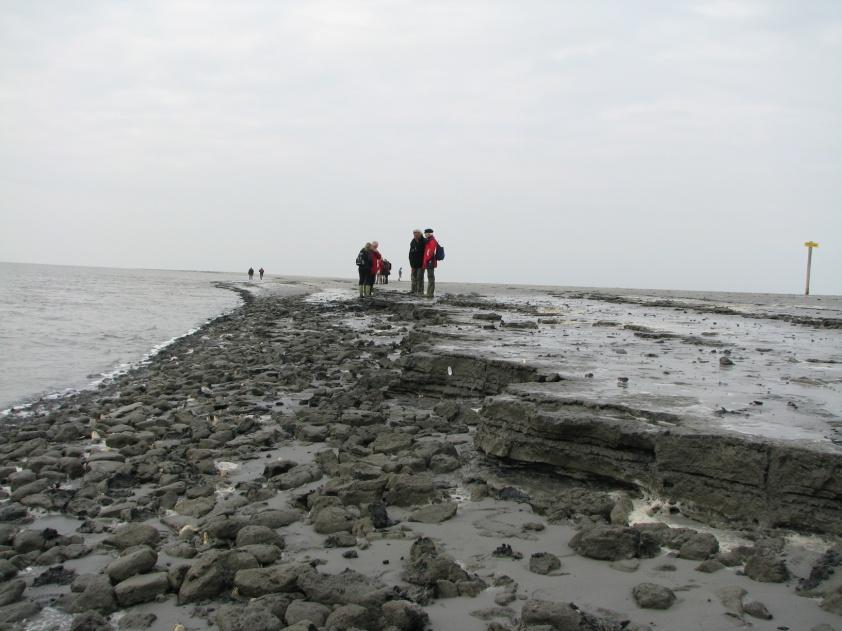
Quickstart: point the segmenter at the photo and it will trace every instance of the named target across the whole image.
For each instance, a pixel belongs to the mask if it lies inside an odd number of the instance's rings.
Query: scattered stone
[[[158,555],[150,546],[142,545],[126,549],[117,559],[110,563],[104,570],[114,584],[121,582],[135,575],[150,571],[156,565]]]
[[[113,631],[114,628],[103,615],[95,611],[88,611],[74,616],[70,626],[70,631]]]
[[[746,563],[744,570],[746,575],[750,578],[758,582],[779,583],[785,582],[789,577],[789,572],[784,561],[772,553],[761,550],[752,555]]]

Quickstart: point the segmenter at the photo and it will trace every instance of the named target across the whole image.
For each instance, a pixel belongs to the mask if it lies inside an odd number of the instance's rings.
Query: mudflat
[[[245,305],[171,345],[147,364],[95,389],[8,415],[0,432],[0,628],[19,629],[336,629],[557,629],[842,629],[842,474],[842,318],[834,302],[715,300],[703,295],[654,296],[631,292],[443,284],[435,301],[409,296],[401,283],[375,287],[375,296],[360,300],[344,281],[290,278],[256,295],[243,291]]]

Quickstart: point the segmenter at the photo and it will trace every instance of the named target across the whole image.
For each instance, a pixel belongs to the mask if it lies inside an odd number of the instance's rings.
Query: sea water
[[[244,280],[243,276],[225,273],[126,269],[0,263],[0,410],[24,404],[45,396],[66,394],[94,384],[143,360],[170,342],[242,303],[238,295],[214,284]]]

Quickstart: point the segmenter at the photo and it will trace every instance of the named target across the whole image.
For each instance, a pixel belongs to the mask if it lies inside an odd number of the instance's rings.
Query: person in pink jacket
[[[424,249],[424,254],[422,264],[422,269],[426,270],[427,274],[427,283],[426,296],[432,299],[435,289],[435,271],[438,261],[437,257],[438,243],[435,237],[433,229],[427,228],[424,232],[424,236],[426,241]]]

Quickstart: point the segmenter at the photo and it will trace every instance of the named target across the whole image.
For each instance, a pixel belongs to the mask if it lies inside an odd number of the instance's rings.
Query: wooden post
[[[818,247],[818,243],[811,241],[809,241],[804,244],[808,249],[808,251],[806,281],[805,296],[809,296],[810,292],[810,278],[811,270],[812,254],[813,248]]]

